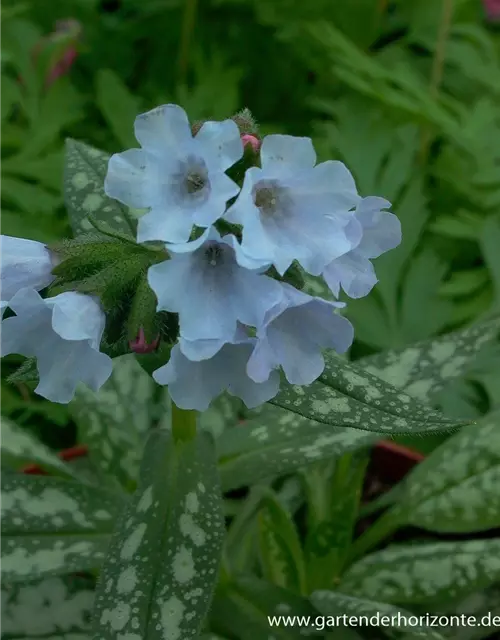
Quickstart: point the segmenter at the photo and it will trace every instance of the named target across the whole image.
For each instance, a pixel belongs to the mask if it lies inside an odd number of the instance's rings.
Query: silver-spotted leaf
[[[278,395],[269,402],[273,404],[313,420],[338,427],[349,427],[387,435],[408,434],[426,434],[450,431],[463,426],[467,421],[450,418],[422,404],[407,394],[360,367],[333,356],[327,356],[328,367],[320,380],[306,387],[283,384]]]
[[[1,443],[0,447],[2,463],[11,468],[18,469],[24,465],[34,463],[50,473],[70,477],[79,477],[76,471],[60,459],[47,447],[32,434],[25,429],[19,426],[7,417],[2,416],[1,423]]]
[[[492,584],[500,579],[500,539],[469,540],[456,542],[443,542],[407,545],[395,545],[369,555],[350,567],[344,576],[338,588],[344,593],[363,598],[376,599],[391,603],[432,603],[454,599],[479,590]]]
[[[155,420],[153,401],[155,383],[141,367],[132,354],[113,359],[113,374],[97,393],[81,385],[78,389],[70,408],[78,426],[80,440],[88,446],[91,459],[98,469],[113,480],[117,477],[123,487],[133,490],[137,479],[146,433]]]
[[[127,221],[129,214],[126,207],[117,201],[108,197],[104,192],[104,180],[106,175],[109,158],[109,154],[81,142],[69,138],[66,142],[66,152],[64,176],[64,194],[65,202],[74,234],[77,235],[92,228],[87,218],[90,215],[114,229],[132,236],[134,231]]]
[[[95,638],[114,640],[119,636],[129,639],[144,638],[151,640],[164,640],[170,638],[188,640],[197,636],[210,603],[213,588],[217,579],[224,533],[222,506],[213,443],[210,435],[201,431],[193,441],[174,443],[170,432],[160,429],[152,431],[145,449],[138,488],[117,527],[102,572],[97,592],[94,619]]]
[[[355,429],[341,429],[320,423],[266,404],[257,417],[234,428],[225,431],[217,441],[222,486],[225,491],[248,485],[252,485],[272,475],[278,476],[289,473],[319,460],[330,458],[357,449],[368,447],[378,439],[376,435]]]
[[[55,533],[67,534],[90,532],[111,532],[118,514],[125,501],[125,496],[88,485],[52,477],[7,473],[2,473],[1,506],[2,514],[1,528],[4,535],[24,535],[28,532],[36,534]]]
[[[474,361],[483,346],[494,339],[500,329],[500,317],[496,316],[482,322],[446,335],[429,340],[421,341],[403,349],[386,351],[360,360],[358,364],[395,387],[403,389],[412,396],[426,402],[431,401],[434,394],[442,389],[446,383],[464,374]]]
[[[418,618],[410,612],[387,603],[365,598],[355,597],[338,592],[326,591],[316,591],[311,595],[310,600],[317,610],[325,616],[333,616],[336,620],[335,626],[342,626],[342,619],[344,626],[350,615],[358,619],[357,625],[363,627],[380,626],[383,630],[387,628],[405,632],[407,638],[418,638],[432,640],[442,640],[443,636],[429,626],[418,623]]]
[[[404,490],[399,493],[399,503],[393,510],[401,521],[434,531],[459,533],[488,530],[500,526],[500,411],[482,418],[477,424],[469,425],[444,443],[410,473],[405,480]]]
[[[2,574],[3,580],[11,582],[23,582],[51,575],[59,575],[69,572],[84,572],[97,570],[101,565],[106,555],[110,534],[87,534],[63,535],[57,534],[29,535],[22,538],[18,536],[3,536],[2,553]]]
[[[23,584],[2,583],[2,599],[1,612],[3,640],[25,640],[38,638],[45,640],[88,640],[90,628],[89,622],[94,599],[93,580],[74,576],[44,578],[40,581]]]

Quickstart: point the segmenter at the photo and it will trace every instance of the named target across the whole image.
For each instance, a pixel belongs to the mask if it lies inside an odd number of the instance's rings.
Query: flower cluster
[[[280,367],[289,383],[307,386],[320,376],[324,367],[322,350],[329,347],[343,354],[353,342],[353,326],[337,312],[345,304],[307,295],[291,275],[322,277],[337,299],[341,288],[351,298],[367,295],[377,281],[371,260],[400,243],[401,233],[398,218],[386,210],[391,203],[376,197],[361,198],[347,168],[339,161],[318,162],[310,138],[268,134],[262,141],[239,127],[236,119],[204,123],[193,132],[185,112],[176,105],[164,105],[135,118],[135,135],[141,147],[111,156],[105,183],[105,194],[129,207],[147,210],[138,221],[137,244],[161,247],[162,254],[147,267],[147,283],[157,299],[156,313],[176,314],[179,332],[167,362],[155,370],[152,377],[160,384],[168,385],[172,399],[180,408],[203,410],[224,390],[241,398],[251,408],[275,397],[280,385]],[[97,297],[70,290],[43,300],[37,292],[52,282],[53,258],[41,244],[7,237],[2,257],[5,303],[17,314],[3,321],[3,352],[37,356],[40,379],[38,393],[65,403],[80,380],[97,389],[110,374],[110,358],[98,350],[106,319]],[[141,354],[148,350],[143,331],[134,345]],[[63,368],[56,364],[55,349],[67,349]]]

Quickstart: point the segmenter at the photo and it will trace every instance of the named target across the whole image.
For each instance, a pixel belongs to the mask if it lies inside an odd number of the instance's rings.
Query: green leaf
[[[211,608],[210,619],[216,629],[231,637],[235,637],[241,640],[253,640],[272,637],[278,640],[303,640],[306,628],[309,635],[323,637],[323,632],[319,633],[310,625],[302,629],[300,624],[285,626],[279,624],[281,616],[297,616],[307,618],[311,620],[315,620],[315,610],[307,599],[287,590],[252,576],[236,577],[236,579],[218,588]],[[269,617],[274,617],[271,625]]]
[[[404,491],[399,494],[399,503],[394,509],[394,513],[404,522],[433,531],[459,533],[488,530],[500,526],[500,427],[500,412],[482,418],[477,424],[471,424],[449,439],[413,470],[406,478],[404,484]]]
[[[401,342],[406,345],[439,333],[452,320],[453,306],[450,301],[440,298],[438,293],[449,267],[432,249],[425,249],[414,256],[409,265],[402,296],[400,322]],[[422,309],[426,310],[424,314],[420,313]]]
[[[365,557],[349,568],[338,588],[341,592],[366,599],[379,599],[385,602],[396,603],[424,603],[433,604],[440,601],[448,601],[475,592],[498,581],[500,577],[500,539],[473,540],[405,545],[394,545]]]
[[[68,465],[61,460],[47,447],[32,434],[27,430],[19,426],[6,417],[2,416],[2,420],[1,455],[2,463],[9,467],[18,469],[24,465],[32,463],[39,465],[41,468],[54,474],[78,478],[78,473]]]
[[[5,175],[2,179],[2,198],[7,202],[11,202],[28,214],[53,214],[54,210],[61,205],[61,198],[57,196],[38,185],[34,185],[22,180]]]
[[[96,97],[97,105],[101,111],[109,127],[120,144],[124,148],[138,147],[134,134],[134,121],[140,110],[139,101],[129,91],[126,86],[112,70],[108,69],[98,69],[96,76]]]
[[[495,585],[479,592],[473,593],[451,607],[448,607],[442,612],[448,615],[459,615],[474,616],[481,621],[481,627],[461,627],[451,624],[442,631],[443,635],[453,640],[481,640],[493,637],[494,633],[498,626],[493,624],[495,616],[500,616],[500,585]]]
[[[222,506],[211,435],[200,431],[194,441],[173,443],[170,432],[157,429],[150,434],[141,468],[139,487],[120,521],[113,537],[97,591],[94,624],[95,637],[116,640],[118,631],[123,637],[156,639],[175,638],[186,640],[197,636],[210,603],[212,590],[216,581],[224,533]]]
[[[427,407],[365,369],[342,360],[334,355],[328,353],[325,358],[326,366],[318,381],[306,387],[295,386],[282,384],[281,390],[271,403],[314,420],[336,426],[351,427],[363,430],[391,435],[441,432],[458,428],[464,425],[464,421],[446,417],[440,413]]]
[[[490,273],[495,293],[495,308],[500,309],[500,259],[498,251],[498,247],[500,242],[500,219],[497,217],[489,217],[484,224],[480,234],[480,242],[483,255]]]
[[[51,640],[83,640],[89,637],[89,620],[94,600],[93,581],[87,578],[69,577],[50,577],[37,582],[25,584],[10,584],[2,583],[2,639],[7,640],[26,640],[38,637]]]
[[[259,543],[263,574],[266,579],[274,584],[302,594],[306,593],[304,560],[299,537],[293,521],[285,509],[271,492],[267,492],[261,499],[259,514]]]
[[[331,464],[325,463],[314,465],[310,471],[306,470],[303,475],[307,493],[308,517],[308,531],[305,546],[307,564],[308,590],[335,588],[343,569],[352,540],[369,456],[364,450],[359,452],[344,454]]]
[[[354,429],[329,427],[290,412],[266,404],[259,416],[241,425],[225,431],[217,441],[222,486],[225,491],[253,484],[265,478],[291,473],[316,461],[330,458],[359,448],[368,447],[379,438],[373,434]]]
[[[494,340],[500,330],[500,316],[494,316],[467,328],[430,340],[425,340],[405,348],[389,351],[362,359],[357,363],[392,385],[425,402],[430,402],[433,395],[442,389],[447,382],[463,375],[470,366],[483,346]]]
[[[64,534],[74,534],[87,532],[104,533],[112,531],[115,520],[123,503],[123,498],[119,494],[76,482],[43,476],[6,473],[2,477],[2,533],[10,536],[26,534],[27,530],[31,534],[59,533]]]
[[[101,222],[108,224],[111,228],[129,235],[135,235],[135,230],[133,230],[128,222],[128,212],[125,206],[105,195],[103,187],[109,159],[109,154],[90,146],[72,139],[67,139],[64,178],[64,198],[68,210],[73,231],[77,235],[92,228],[90,224],[86,218],[91,215]]]
[[[443,636],[427,626],[421,625],[405,624],[402,620],[416,617],[410,612],[387,603],[368,599],[359,598],[332,591],[316,591],[311,596],[310,600],[317,610],[326,616],[333,616],[340,620],[344,620],[343,624],[346,625],[346,620],[349,616],[364,617],[368,620],[361,626],[380,626],[384,628],[388,627],[407,633],[407,638],[422,638],[432,640],[442,640]],[[336,626],[342,626],[337,622]],[[389,618],[384,620],[384,616]]]
[[[113,359],[113,374],[97,393],[83,386],[78,388],[70,408],[79,429],[79,439],[89,447],[89,455],[96,466],[111,479],[117,478],[124,488],[131,490],[135,489],[142,452],[147,431],[153,426],[155,416],[153,398],[155,383],[141,367],[132,354]]]

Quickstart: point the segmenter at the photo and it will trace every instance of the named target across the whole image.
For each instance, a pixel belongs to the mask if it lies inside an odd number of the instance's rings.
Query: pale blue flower
[[[1,351],[3,356],[14,353],[36,358],[40,381],[35,390],[38,394],[54,402],[67,403],[73,398],[77,384],[82,381],[96,392],[110,376],[112,369],[112,360],[106,355],[98,351],[105,324],[105,316],[98,302],[92,297],[74,292],[66,292],[51,298],[43,299],[34,289],[26,288],[18,291],[8,304],[17,315],[2,321]]]
[[[169,242],[185,242],[189,239],[193,226],[208,227],[223,215],[228,200],[237,195],[239,188],[224,172],[243,156],[243,147],[237,125],[231,120],[204,123],[194,138],[184,109],[176,105],[168,104],[156,108],[137,117],[135,121],[135,135],[142,148],[129,150],[112,156],[109,162],[105,185],[106,194],[133,208],[150,208],[149,212],[139,219],[137,241],[142,242],[153,240]]]
[[[268,379],[260,383],[251,380],[246,373],[247,362],[254,347],[255,339],[251,338],[226,343],[212,358],[195,361],[190,360],[181,352],[179,343],[173,347],[169,362],[153,373],[153,377],[160,385],[168,385],[170,395],[174,403],[182,409],[206,410],[212,400],[225,390],[230,394],[243,400],[248,408],[254,408],[273,398],[278,393],[280,381],[278,372],[272,372]],[[193,345],[192,352],[197,353],[198,349]]]
[[[11,298],[21,289],[27,287],[32,288],[38,291],[49,285],[55,278],[51,272],[54,265],[53,258],[45,245],[39,242],[22,238],[6,236],[2,235],[0,248],[1,260],[0,282],[1,290],[1,308],[8,306]]]
[[[341,162],[328,161],[315,166],[316,156],[311,139],[284,135],[269,135],[263,141],[260,154],[262,168],[253,167],[247,170],[242,189],[235,203],[228,209],[227,216],[228,221],[243,225],[242,249],[250,257],[272,263],[282,275],[296,259],[310,274],[319,275],[326,265],[334,259],[346,253],[360,241],[361,227],[354,217],[353,209],[359,200],[353,177]]]
[[[354,333],[353,327],[349,321],[336,313],[337,309],[346,306],[342,303],[326,301],[320,298],[310,296],[299,291],[288,285],[284,285],[287,296],[286,301],[269,312],[264,323],[258,330],[257,335],[258,341],[248,363],[247,374],[258,383],[267,379],[272,371],[281,366],[288,381],[293,384],[302,385],[310,384],[320,376],[325,366],[324,359],[321,352],[323,348],[331,348],[340,353],[344,353],[352,344]]]
[[[261,324],[267,311],[281,302],[283,295],[283,289],[280,283],[261,273],[259,268],[249,269],[252,265],[242,253],[241,248],[233,235],[221,237],[213,227],[196,240],[182,245],[166,245],[171,258],[148,269],[148,281],[158,300],[158,311],[163,310],[179,314],[180,336],[188,341],[231,341],[238,323],[255,327]]]
[[[401,241],[401,225],[399,220],[394,214],[382,210],[388,208],[392,205],[387,200],[377,197],[366,197],[360,201],[356,209],[356,217],[363,227],[363,235],[358,245],[346,254],[332,261],[324,270],[323,276],[333,294],[338,297],[341,286],[346,294],[352,298],[359,298],[368,294],[377,282],[375,270],[370,260],[376,258],[399,245]]]

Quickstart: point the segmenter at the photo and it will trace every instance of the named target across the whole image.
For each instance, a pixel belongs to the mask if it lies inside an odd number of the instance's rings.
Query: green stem
[[[197,0],[185,0],[185,6],[183,19],[181,40],[178,63],[178,71],[179,81],[181,85],[186,84],[187,77],[186,79],[189,62],[189,56],[193,31],[195,23],[197,8]]]
[[[392,511],[383,515],[364,533],[354,542],[351,548],[346,562],[346,566],[364,555],[381,541],[390,535],[401,525],[395,513]]]
[[[445,57],[445,52],[452,20],[454,8],[454,0],[442,0],[442,7],[441,18],[433,61],[429,91],[432,98],[437,100],[439,93],[443,76]],[[422,164],[426,162],[427,153],[430,140],[430,130],[426,127],[422,133],[420,152],[420,159]]]
[[[197,411],[185,410],[178,408],[172,400],[172,432],[174,440],[178,442],[184,441],[185,442],[193,440],[196,436],[197,420]]]

